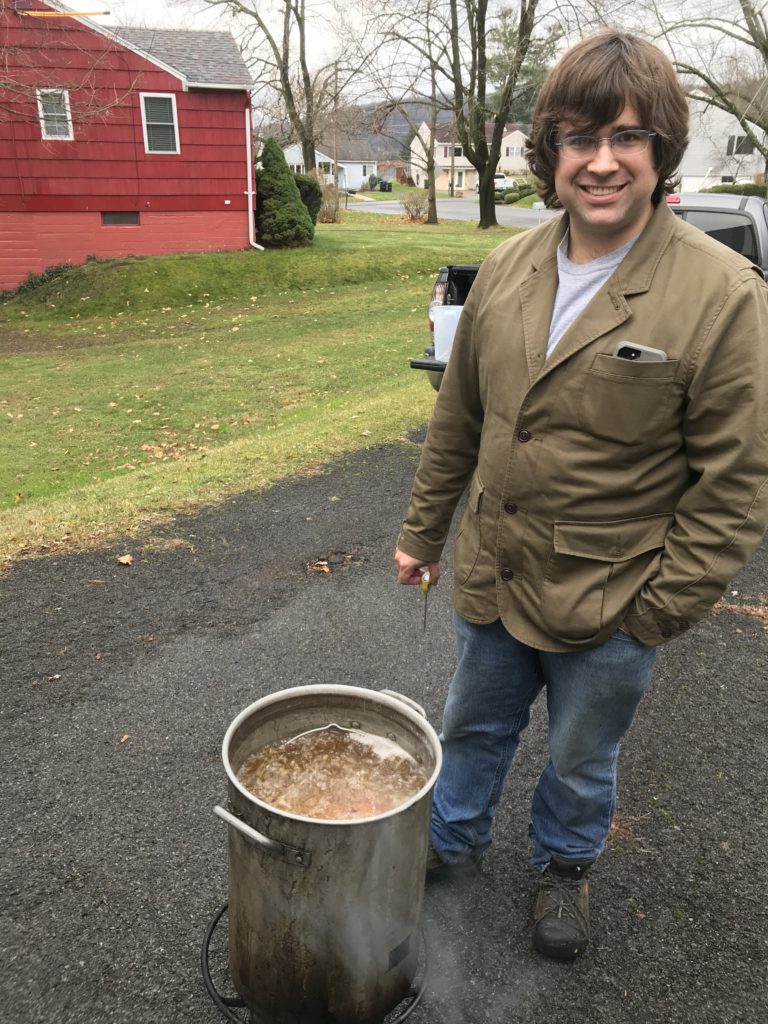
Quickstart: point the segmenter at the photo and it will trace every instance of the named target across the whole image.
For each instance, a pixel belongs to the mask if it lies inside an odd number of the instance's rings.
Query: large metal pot
[[[258,1024],[377,1024],[408,994],[418,963],[418,924],[421,910],[432,790],[442,764],[439,740],[418,705],[398,695],[342,685],[314,685],[288,689],[259,700],[240,713],[226,732],[221,753],[229,781],[229,812],[219,806],[214,811],[229,824],[229,968],[236,990]],[[270,743],[284,740],[332,722],[347,728],[357,728],[392,739],[421,763],[429,778],[421,790],[405,803],[384,815],[350,821],[327,821],[286,813],[254,797],[238,781],[237,772],[252,753]]]

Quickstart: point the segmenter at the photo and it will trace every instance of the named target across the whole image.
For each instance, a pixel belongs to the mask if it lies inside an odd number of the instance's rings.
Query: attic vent
[[[142,94],[142,112],[145,136],[145,148],[148,153],[179,153],[176,119],[175,99],[174,95],[149,94]]]

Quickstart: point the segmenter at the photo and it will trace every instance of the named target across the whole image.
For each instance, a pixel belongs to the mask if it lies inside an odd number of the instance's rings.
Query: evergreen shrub
[[[275,139],[267,139],[261,155],[262,168],[257,177],[257,205],[256,209],[257,241],[266,247],[273,248],[301,247],[310,244],[314,235],[314,225],[308,211],[303,202],[297,185],[280,146]]]
[[[299,190],[301,200],[308,212],[312,221],[313,225],[316,225],[323,197],[322,188],[316,176],[309,174],[294,174],[294,179]]]
[[[503,200],[505,205],[509,205],[516,202],[520,199],[521,193],[515,190],[507,190],[504,194],[504,198]]]

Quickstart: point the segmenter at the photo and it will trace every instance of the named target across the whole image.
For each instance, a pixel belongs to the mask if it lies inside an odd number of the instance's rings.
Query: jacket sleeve
[[[653,646],[678,636],[705,615],[758,546],[768,523],[768,287],[749,271],[724,298],[701,345],[689,381],[683,431],[691,482],[675,509],[674,524],[667,535],[657,573],[641,588],[626,616],[627,627],[641,642]]]
[[[436,400],[414,481],[409,505],[397,542],[399,549],[427,563],[439,561],[446,540],[455,508],[476,466],[484,415],[478,370],[475,330],[476,317],[493,272],[494,254],[490,254],[484,261],[473,284],[459,320],[451,353]]]

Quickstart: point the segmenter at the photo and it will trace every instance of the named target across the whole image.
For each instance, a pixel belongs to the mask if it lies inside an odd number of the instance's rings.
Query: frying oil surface
[[[390,811],[405,802],[424,786],[429,776],[404,749],[388,739],[358,730],[345,730],[333,725],[326,728],[309,732],[291,740],[271,744],[257,751],[246,760],[238,773],[238,780],[257,798],[281,810],[308,817],[329,820],[365,818]]]

